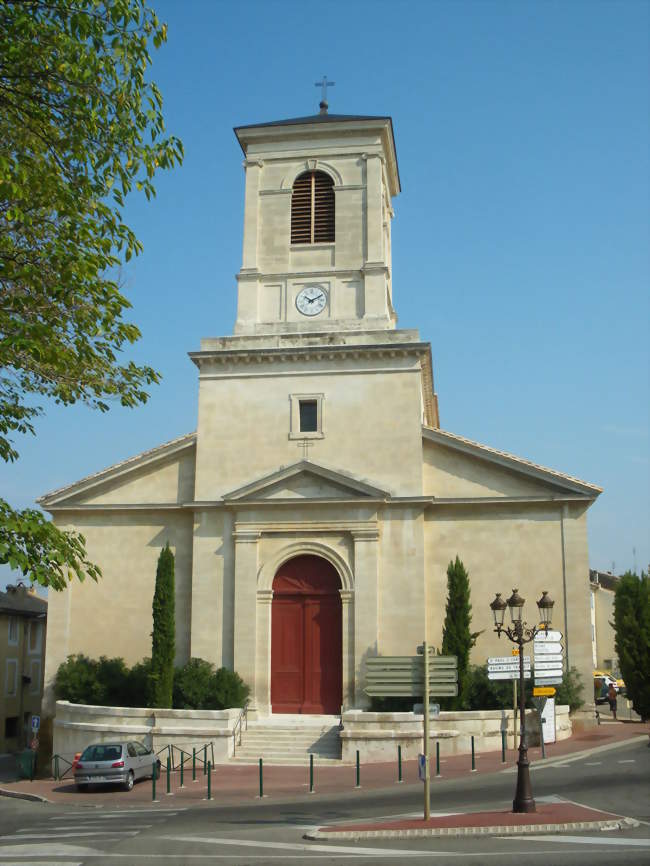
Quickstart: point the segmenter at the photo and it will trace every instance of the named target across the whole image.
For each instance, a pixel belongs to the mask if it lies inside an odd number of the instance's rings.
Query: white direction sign
[[[562,634],[560,631],[552,630],[545,632],[542,630],[536,634],[534,639],[535,643],[554,642],[560,642],[562,639]]]
[[[540,654],[535,656],[535,664],[546,663],[555,663],[563,661],[563,653],[547,653],[545,654]]]
[[[487,662],[489,666],[506,664],[510,666],[514,665],[519,666],[519,661],[518,657],[506,656],[502,657],[488,657]],[[530,656],[524,656],[524,665],[530,665],[531,661]]]
[[[536,672],[547,670],[558,670],[562,671],[563,667],[562,659],[548,661],[544,658],[536,660],[535,664],[535,668]]]
[[[536,676],[534,682],[535,686],[549,686],[558,685],[562,684],[563,680],[561,676],[557,677],[545,677],[541,678]]]
[[[540,643],[534,642],[534,654],[538,655],[557,654],[562,652],[562,644],[559,642],[552,642]]]
[[[508,665],[505,664],[501,665],[488,665],[488,673],[505,672],[519,672],[519,664],[515,665]],[[530,664],[528,665],[524,665],[524,672],[530,674]]]
[[[506,680],[510,679],[512,680],[519,679],[519,669],[515,670],[499,672],[494,672],[488,669],[488,678],[491,680]],[[524,679],[531,679],[531,673],[529,668],[524,668]]]

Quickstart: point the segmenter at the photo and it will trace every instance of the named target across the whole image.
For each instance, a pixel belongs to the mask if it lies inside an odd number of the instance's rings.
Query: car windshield
[[[121,758],[122,752],[122,746],[118,744],[95,744],[87,747],[81,755],[81,761],[113,761]]]

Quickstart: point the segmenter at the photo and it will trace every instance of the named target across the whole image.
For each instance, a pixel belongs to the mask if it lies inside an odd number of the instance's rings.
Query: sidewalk
[[[165,769],[156,784],[156,800],[160,808],[196,805],[204,803],[206,807],[254,800],[259,797],[259,765],[229,764],[217,765],[211,775],[211,800],[207,802],[207,778],[197,765],[196,781],[192,781],[191,760],[184,769],[184,787],[180,787],[180,772],[171,772],[170,783],[171,794],[167,794]],[[60,781],[38,779],[0,785],[0,792],[10,796],[38,797],[57,804],[65,803],[93,807],[109,807],[152,803],[152,780],[139,781],[131,792],[110,788],[96,788],[86,792],[78,792],[72,779],[67,777]],[[648,739],[650,725],[638,723],[610,722],[547,747],[545,762],[541,757],[541,750],[537,747],[529,749],[529,758],[534,771],[535,765],[575,758],[582,752],[597,748],[615,747],[635,738]],[[397,749],[395,761],[378,764],[364,764],[361,755],[360,778],[361,788],[356,788],[356,769],[354,765],[320,766],[314,761],[314,794],[377,790],[398,784]],[[501,751],[476,755],[476,772],[471,771],[471,755],[446,756],[443,743],[441,747],[440,778],[432,778],[432,795],[439,780],[501,771],[514,772],[517,754],[511,749],[506,752],[506,763],[501,763]],[[309,796],[309,765],[307,760],[304,766],[263,765],[263,797],[292,798]],[[403,761],[402,770],[403,784],[421,784],[418,779],[417,761]],[[435,773],[435,756],[432,762],[432,777]]]

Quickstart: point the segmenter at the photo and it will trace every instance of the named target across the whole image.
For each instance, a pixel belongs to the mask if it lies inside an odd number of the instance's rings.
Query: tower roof
[[[384,146],[387,147],[389,160],[393,163],[396,183],[392,193],[399,192],[401,187],[400,182],[392,120],[391,116],[329,114],[326,109],[317,114],[294,118],[238,126],[233,129],[244,155],[247,155],[247,144],[254,137],[249,134],[259,130],[272,132],[275,128],[317,126],[322,126],[328,124],[350,124],[383,126],[388,132],[388,141],[384,140]]]

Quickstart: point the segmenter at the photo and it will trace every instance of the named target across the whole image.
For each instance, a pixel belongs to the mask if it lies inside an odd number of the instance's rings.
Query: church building
[[[433,377],[431,347],[415,330],[398,329],[395,308],[406,288],[392,278],[391,223],[401,186],[391,117],[329,114],[324,101],[317,115],[235,128],[244,155],[245,197],[242,265],[237,278],[237,317],[232,336],[206,337],[190,355],[200,377],[196,430],[43,496],[40,502],[60,527],[83,533],[89,555],[104,571],[100,581],[72,582],[65,592],[50,594],[45,681],[52,713],[52,683],[59,665],[70,654],[122,656],[129,665],[151,654],[151,609],[158,555],[168,541],[176,557],[176,663],[195,657],[236,670],[250,686],[252,714],[333,713],[370,704],[364,690],[366,659],[378,655],[414,655],[419,642],[441,646],[449,561],[459,556],[470,573],[473,629],[481,632],[473,652],[474,664],[511,651],[492,633],[491,599],[516,587],[527,600],[528,622],[537,621],[536,601],[545,589],[555,601],[553,627],[563,631],[566,659],[590,684],[592,666],[586,521],[588,508],[601,491],[597,486],[470,440],[441,428]]]

